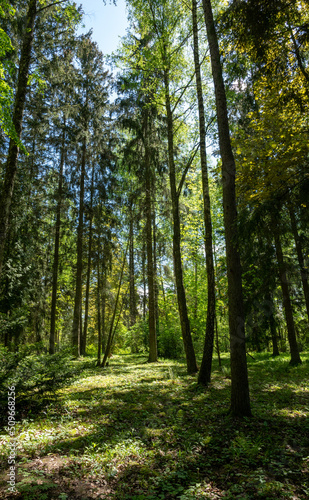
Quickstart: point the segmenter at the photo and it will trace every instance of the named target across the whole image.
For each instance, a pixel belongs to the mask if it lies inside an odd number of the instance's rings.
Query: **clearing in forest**
[[[45,499],[167,500],[220,499],[305,499],[309,497],[309,390],[308,377],[309,353],[302,353],[303,362],[302,366],[290,367],[288,355],[273,359],[269,354],[256,354],[248,360],[253,414],[253,419],[234,420],[228,414],[230,387],[228,357],[223,358],[222,370],[214,363],[213,381],[208,389],[197,387],[196,377],[186,375],[185,364],[174,361],[164,361],[148,365],[146,356],[121,355],[113,357],[109,367],[104,370],[94,367],[94,361],[76,361],[86,367],[73,384],[44,399],[44,404],[38,404],[38,400],[31,398],[23,409],[17,427],[18,442],[17,453],[17,493],[9,495],[6,484],[8,444],[8,436],[5,430],[0,437],[3,455],[0,490],[0,498]]]

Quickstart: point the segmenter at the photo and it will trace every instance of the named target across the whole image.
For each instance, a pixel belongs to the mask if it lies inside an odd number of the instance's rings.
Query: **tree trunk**
[[[129,232],[129,277],[130,281],[129,298],[129,318],[130,316],[129,323],[130,327],[134,326],[136,322],[137,311],[136,302],[135,279],[134,253],[134,211],[133,204],[131,201],[130,206],[130,218],[129,225],[130,223]]]
[[[157,236],[156,223],[155,200],[156,195],[155,186],[155,178],[153,178],[152,187],[152,213],[153,235],[153,256],[154,264],[153,262],[154,272],[154,291],[155,311],[156,331],[156,335],[158,338],[160,321],[159,310],[158,300],[159,298],[158,273],[157,264]]]
[[[242,280],[240,258],[238,247],[236,230],[236,220],[237,216],[235,188],[235,162],[231,144],[225,91],[217,37],[210,0],[203,0],[204,15],[210,52],[213,79],[215,92],[219,139],[220,152],[222,163],[223,203],[226,249],[228,289],[229,320],[231,363],[231,413],[235,416],[251,416],[248,376],[246,355],[244,309],[242,291]]]
[[[290,364],[294,365],[301,364],[301,358],[300,358],[298,346],[296,338],[295,326],[294,322],[292,305],[290,297],[290,293],[286,270],[280,238],[279,233],[280,229],[275,215],[272,214],[272,223],[274,231],[274,237],[276,252],[277,259],[278,263],[279,275],[283,299],[283,305],[285,313],[286,322],[288,335],[288,340],[290,348],[290,352],[291,356]]]
[[[101,312],[102,310],[101,319],[101,339],[102,349],[101,351],[104,356],[106,349],[106,337],[105,333],[106,317],[106,281],[107,283],[106,269],[103,268],[103,274],[102,272],[103,277],[102,292],[102,307]]]
[[[55,354],[55,339],[56,317],[57,292],[58,284],[59,253],[60,237],[61,215],[62,200],[63,190],[63,171],[64,167],[65,147],[65,119],[64,119],[62,139],[61,147],[60,160],[59,172],[58,187],[57,200],[56,215],[55,238],[54,256],[53,265],[52,291],[51,314],[50,334],[49,343],[49,354]]]
[[[28,78],[34,33],[34,28],[37,11],[37,0],[29,0],[26,21],[26,25],[19,64],[19,70],[13,114],[13,122],[18,140],[21,136],[23,115],[25,105],[27,90]],[[5,245],[7,236],[11,206],[17,169],[17,163],[19,148],[14,140],[10,139],[5,175],[0,201],[0,276],[1,276],[4,254]]]
[[[91,271],[92,253],[92,223],[93,217],[92,213],[93,205],[93,196],[94,174],[94,165],[92,168],[91,186],[90,191],[90,214],[89,229],[88,252],[87,275],[86,281],[85,302],[84,326],[81,338],[81,345],[80,352],[81,350],[81,355],[85,356],[86,354],[87,333],[88,323],[89,302],[90,282]]]
[[[100,254],[98,254],[97,276],[97,310],[98,332],[98,340],[97,361],[97,366],[100,366],[101,362],[101,346],[102,342],[101,329],[101,304],[100,291],[101,287],[100,266]]]
[[[203,356],[198,378],[198,383],[206,385],[211,381],[211,372],[214,338],[215,310],[215,282],[213,256],[212,226],[209,187],[207,161],[206,144],[206,134],[204,104],[199,56],[198,35],[197,10],[197,0],[192,0],[192,16],[194,44],[194,57],[196,81],[198,103],[199,121],[200,145],[200,156],[202,177],[204,212],[206,265],[208,293],[206,329]]]
[[[142,267],[143,287],[143,321],[147,320],[146,319],[146,304],[147,300],[146,295],[146,272],[145,268],[146,256],[146,246],[144,241],[142,251]]]
[[[109,355],[111,350],[114,332],[114,325],[119,299],[121,288],[123,277],[126,260],[127,250],[128,252],[129,241],[124,255],[123,262],[120,275],[119,283],[116,297],[113,314],[111,320],[109,332],[107,340],[106,347],[102,363],[101,367],[102,365],[103,369],[106,365],[107,359]],[[117,323],[118,325],[118,320]]]
[[[172,204],[173,226],[173,249],[174,267],[179,313],[183,340],[186,357],[187,367],[188,374],[196,373],[198,370],[191,334],[186,299],[185,290],[183,282],[183,276],[181,256],[181,238],[179,208],[179,197],[177,193],[176,182],[176,175],[174,159],[173,117],[171,108],[169,84],[169,72],[165,65],[164,74],[165,98],[165,102],[167,117],[168,141],[168,155],[169,173]],[[168,59],[165,54],[165,61]]]
[[[74,355],[78,357],[80,354],[80,335],[82,326],[80,320],[82,304],[82,282],[83,260],[82,261],[83,253],[83,236],[84,214],[84,188],[86,164],[86,140],[84,138],[82,148],[82,157],[81,166],[80,187],[79,212],[79,219],[77,231],[77,264],[76,279],[75,300],[74,309],[73,326],[72,343]]]
[[[301,277],[304,294],[307,314],[309,321],[309,295],[308,276],[308,272],[305,265],[304,260],[302,247],[298,231],[296,219],[292,204],[289,198],[287,203],[290,216],[291,224],[292,231],[294,238],[298,261],[300,267]]]
[[[149,355],[148,362],[157,362],[157,349],[156,328],[155,305],[154,276],[153,251],[152,224],[152,211],[151,188],[152,180],[149,149],[149,134],[148,111],[145,109],[144,126],[145,155],[144,159],[145,187],[145,200],[146,222],[146,240],[147,262],[148,301],[148,314],[149,336]]]
[[[272,356],[275,357],[280,355],[279,351],[277,339],[276,324],[274,312],[274,302],[273,297],[270,291],[269,292],[266,298],[270,306],[269,317],[269,323],[271,336],[272,340],[273,352]]]

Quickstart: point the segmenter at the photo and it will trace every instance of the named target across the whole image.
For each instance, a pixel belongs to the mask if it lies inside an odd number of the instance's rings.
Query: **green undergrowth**
[[[17,422],[17,460],[18,464],[17,493],[10,497],[5,484],[9,438],[4,428],[0,437],[3,456],[0,498],[48,499],[170,500],[217,499],[305,499],[309,497],[309,386],[308,381],[309,353],[302,353],[303,365],[291,368],[288,356],[273,358],[268,354],[253,354],[248,360],[253,418],[233,419],[229,414],[230,382],[228,358],[224,356],[222,370],[215,361],[212,382],[208,389],[197,386],[196,377],[186,375],[185,364],[174,361],[163,361],[149,365],[145,356],[114,356],[106,369],[95,367],[94,361],[75,361],[75,368],[83,365],[83,371],[71,384],[55,391],[55,398],[38,407],[36,412],[17,409],[22,418]]]

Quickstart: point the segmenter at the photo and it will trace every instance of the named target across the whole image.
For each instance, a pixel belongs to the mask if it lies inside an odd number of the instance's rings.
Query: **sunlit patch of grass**
[[[305,459],[309,456],[308,395],[308,365],[305,361],[300,367],[290,367],[288,355],[276,360],[264,354],[254,354],[255,359],[248,362],[254,418],[235,421],[228,415],[230,388],[228,355],[222,357],[226,370],[220,370],[215,359],[212,381],[207,389],[197,386],[196,377],[187,376],[184,363],[166,360],[151,364],[146,363],[146,356],[114,356],[109,367],[103,370],[94,366],[87,367],[78,380],[57,392],[57,402],[17,426],[18,438],[18,459],[21,469],[26,466],[26,461],[40,459],[42,463],[40,470],[45,479],[56,482],[63,493],[79,499],[74,481],[82,481],[89,485],[85,498],[95,498],[91,485],[97,485],[100,497],[111,500],[141,499],[148,500],[168,499],[188,500],[202,498],[270,498],[292,498],[305,499],[309,483],[309,474]],[[59,464],[58,477],[47,465],[46,459],[56,456],[66,457],[65,462]],[[6,433],[1,438],[5,455],[8,451],[8,439]],[[308,355],[302,353],[303,360],[308,359]]]

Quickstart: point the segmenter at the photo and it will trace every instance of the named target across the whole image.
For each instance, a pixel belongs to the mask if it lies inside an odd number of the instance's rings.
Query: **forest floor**
[[[273,359],[269,354],[254,354],[254,360],[248,357],[253,418],[233,419],[228,414],[230,391],[228,357],[223,357],[223,369],[219,369],[215,359],[212,383],[208,389],[197,387],[196,377],[188,376],[184,364],[174,361],[164,361],[149,365],[144,355],[130,355],[114,356],[106,369],[96,368],[93,360],[85,362],[85,370],[71,385],[58,391],[39,406],[29,401],[17,423],[17,493],[8,494],[8,434],[2,430],[0,437],[3,461],[0,476],[0,499],[16,498],[30,500],[59,499],[161,500],[226,499],[309,499],[309,353],[302,353],[303,365],[295,367],[289,366],[288,355]]]

